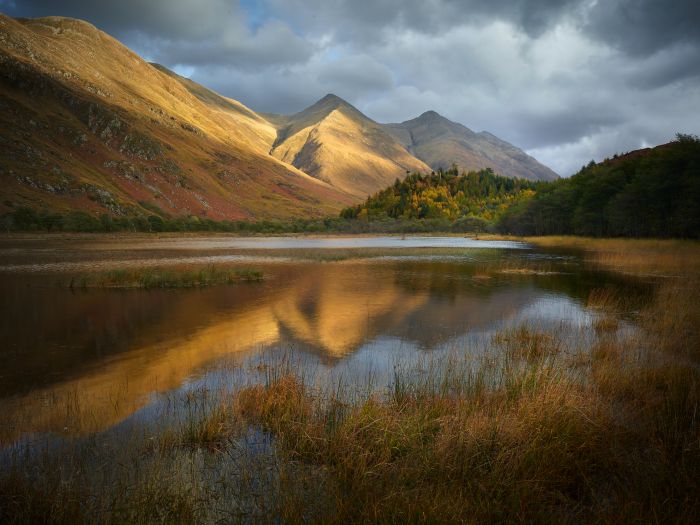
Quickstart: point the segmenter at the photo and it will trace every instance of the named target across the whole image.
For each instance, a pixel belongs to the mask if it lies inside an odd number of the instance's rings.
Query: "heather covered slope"
[[[14,19],[0,15],[0,147],[2,154],[0,197],[0,213],[22,206],[55,211],[84,210],[94,214],[129,215],[154,213],[166,215],[193,215],[215,219],[278,218],[331,214],[352,201],[352,197],[268,155],[277,134],[275,127],[238,102],[220,96],[161,67],[147,63],[116,40],[84,22],[68,18]]]
[[[476,133],[462,125],[451,121],[432,111],[428,111],[416,118],[399,124],[386,124],[385,129],[395,136],[411,153],[434,169],[448,169],[454,162],[466,171],[476,171],[489,168],[504,176],[532,180],[553,180],[558,178],[557,174],[516,147],[487,132]]]
[[[277,139],[271,151],[272,155],[337,188],[360,198],[387,186],[397,178],[403,178],[408,170],[424,172],[431,170],[428,166],[410,154],[393,136],[386,132],[383,126],[371,120],[351,105],[335,95],[327,95],[309,108],[290,116],[268,116],[269,120],[278,126]]]

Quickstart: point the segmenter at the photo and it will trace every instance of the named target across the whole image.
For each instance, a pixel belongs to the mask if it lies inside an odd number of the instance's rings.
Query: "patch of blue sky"
[[[269,10],[265,3],[258,0],[240,0],[240,7],[244,10],[246,17],[246,23],[251,30],[255,31],[265,24],[271,17]]]

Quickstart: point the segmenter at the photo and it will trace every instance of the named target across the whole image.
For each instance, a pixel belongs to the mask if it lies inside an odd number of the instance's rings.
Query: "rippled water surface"
[[[575,336],[591,325],[596,314],[584,306],[591,289],[608,286],[635,288],[639,285],[586,267],[576,255],[539,251],[523,243],[477,240],[455,237],[213,238],[97,238],[89,239],[2,239],[0,245],[0,442],[8,443],[30,434],[104,431],[121,423],[145,420],[161,395],[169,392],[246,380],[260,355],[291,354],[295,366],[347,377],[351,383],[373,378],[381,384],[394,365],[441,352],[478,350],[497,330],[526,323],[567,330]],[[202,262],[231,264],[263,271],[264,282],[220,286],[204,289],[152,290],[73,290],[57,285],[68,273],[135,265],[146,266]],[[81,419],[79,430],[70,422]]]

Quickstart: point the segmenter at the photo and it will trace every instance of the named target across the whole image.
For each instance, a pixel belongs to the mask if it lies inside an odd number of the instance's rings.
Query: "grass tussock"
[[[508,329],[497,334],[492,338],[492,342],[496,345],[502,346],[510,356],[532,360],[540,359],[546,356],[557,354],[561,351],[562,347],[561,341],[557,338],[555,334],[535,330],[525,324],[513,329]]]
[[[262,272],[252,269],[230,268],[213,265],[209,265],[201,268],[155,267],[131,268],[112,270],[100,273],[94,273],[71,278],[67,285],[71,288],[141,288],[145,289],[166,288],[192,288],[246,282],[260,282],[263,278]]]
[[[319,517],[319,522],[417,522],[544,521],[555,516],[565,521],[579,514],[582,508],[595,504],[599,491],[609,483],[608,473],[616,471],[617,460],[609,440],[617,434],[611,414],[592,391],[583,390],[554,371],[533,375],[532,371],[524,370],[502,378],[502,388],[484,390],[471,385],[472,396],[452,396],[436,391],[426,391],[424,382],[404,390],[402,395],[383,399],[375,396],[347,406],[334,397],[312,391],[289,376],[265,387],[257,386],[239,393],[236,410],[241,417],[274,433],[290,460],[309,462],[326,468],[334,481],[332,513]]]
[[[240,430],[232,420],[230,411],[226,405],[221,404],[213,409],[196,416],[189,415],[182,424],[167,429],[157,438],[148,442],[148,448],[154,450],[167,450],[181,448],[197,449],[202,448],[213,451],[224,449],[231,438]]]

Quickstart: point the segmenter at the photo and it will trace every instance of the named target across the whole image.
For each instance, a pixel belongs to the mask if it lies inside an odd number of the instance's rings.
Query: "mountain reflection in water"
[[[244,359],[270,347],[289,348],[315,357],[327,367],[335,366],[360,349],[371,348],[373,342],[388,338],[421,353],[461,336],[520,321],[526,310],[546,322],[542,300],[554,298],[572,310],[572,322],[587,322],[580,301],[594,285],[601,286],[601,276],[591,277],[575,263],[567,262],[562,272],[534,273],[504,273],[501,255],[469,259],[426,260],[407,258],[268,264],[262,268],[266,276],[264,282],[195,290],[95,290],[75,292],[49,285],[51,277],[2,276],[2,318],[0,329],[5,345],[0,351],[0,409],[7,424],[0,431],[0,442],[9,443],[24,434],[37,432],[88,433],[102,430],[122,421],[151,401],[153,394],[179,388],[213,362],[228,356]],[[533,260],[517,256],[520,266],[531,264]]]

